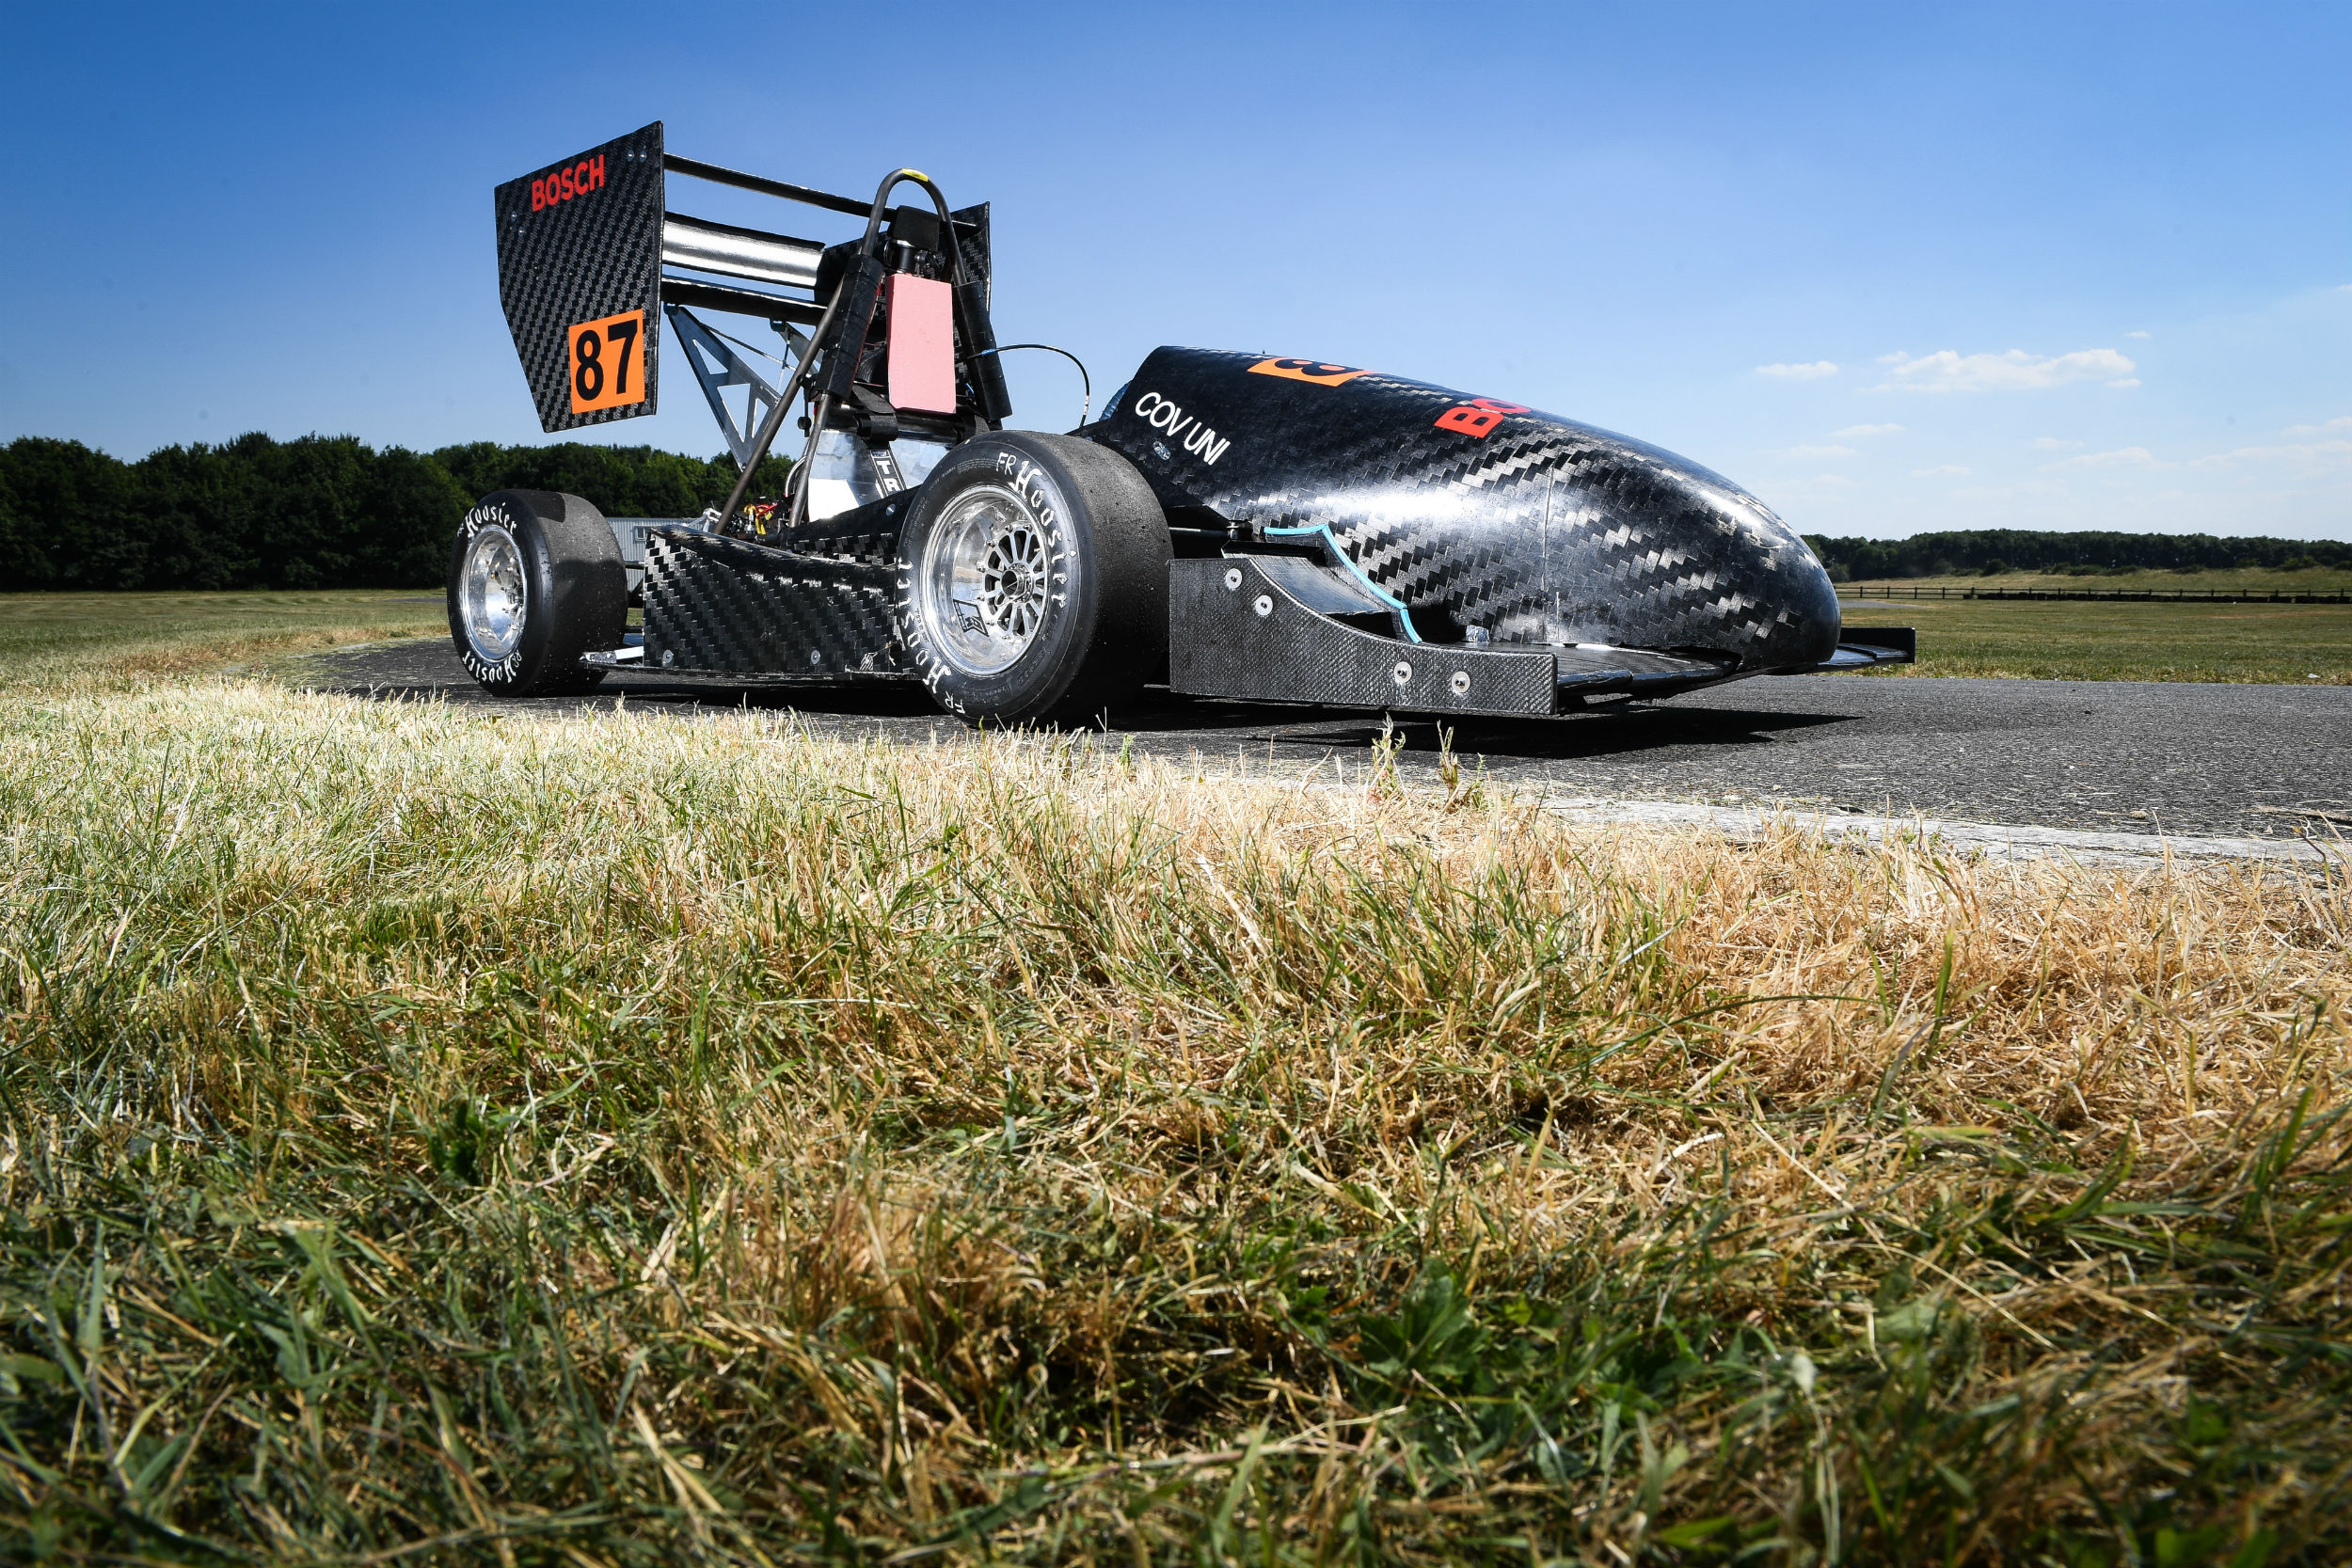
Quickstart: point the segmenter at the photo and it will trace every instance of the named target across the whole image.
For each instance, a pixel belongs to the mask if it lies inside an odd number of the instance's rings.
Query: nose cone
[[[1810,668],[1832,657],[1842,623],[1833,584],[1808,545],[1763,503],[1727,481],[1676,455],[1619,437],[1615,452],[1562,480],[1571,488],[1553,573],[1565,641],[1610,641],[1625,645],[1701,650],[1736,657],[1742,673]]]
[[[1706,518],[1702,526],[1715,542],[1708,570],[1716,581],[1707,592],[1706,610],[1718,617],[1728,641],[1718,644],[1723,652],[1739,654],[1742,671],[1804,670],[1825,661],[1835,653],[1841,627],[1841,613],[1830,577],[1802,537],[1756,498],[1708,474],[1687,481],[1691,505]]]

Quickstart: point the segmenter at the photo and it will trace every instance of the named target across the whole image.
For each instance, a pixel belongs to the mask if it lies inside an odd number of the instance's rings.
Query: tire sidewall
[[[961,717],[1034,718],[1057,709],[1081,676],[1085,657],[1097,640],[1101,588],[1095,541],[1083,506],[1073,504],[1081,487],[1052,450],[1015,432],[979,436],[950,453],[933,471],[901,534],[896,596],[901,642],[919,678],[941,707]],[[961,495],[987,484],[1016,492],[1029,511],[1047,557],[1045,605],[1036,637],[1014,664],[991,675],[960,670],[933,645],[919,595],[924,559],[937,527]]]
[[[553,598],[552,565],[537,513],[514,496],[501,492],[485,498],[466,514],[455,537],[447,587],[447,610],[453,646],[462,664],[477,682],[493,692],[511,693],[532,689],[544,673],[550,635],[548,608]],[[484,659],[468,638],[461,602],[465,565],[475,538],[491,528],[502,528],[515,542],[521,562],[525,598],[522,635],[504,658],[494,662]]]
[[[453,542],[446,593],[447,613],[454,652],[469,673],[487,692],[515,697],[583,690],[597,685],[605,672],[581,667],[582,653],[619,646],[628,610],[626,578],[617,546],[600,512],[580,498],[548,492],[499,491],[484,498],[463,517]],[[480,657],[466,635],[461,601],[464,567],[469,548],[485,529],[502,528],[514,540],[521,563],[524,592],[523,628],[514,649],[495,663]]]

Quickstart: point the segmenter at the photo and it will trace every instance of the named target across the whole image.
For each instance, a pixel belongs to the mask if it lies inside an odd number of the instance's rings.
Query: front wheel
[[[1127,703],[1166,661],[1170,545],[1164,513],[1141,475],[1119,454],[1076,437],[1004,431],[978,437],[952,451],[930,474],[900,536],[897,606],[902,642],[939,705],[975,722],[1080,722]]]
[[[604,672],[581,666],[580,655],[619,647],[626,628],[628,599],[626,569],[615,539],[599,511],[580,498],[554,493],[508,490],[491,494],[468,512],[454,541],[447,590],[449,626],[459,660],[485,689],[501,696],[524,697],[583,691],[600,682]]]

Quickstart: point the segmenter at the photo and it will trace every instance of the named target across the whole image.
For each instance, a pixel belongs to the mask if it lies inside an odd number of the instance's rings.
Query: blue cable
[[[1261,532],[1266,536],[1320,534],[1337,560],[1377,599],[1396,613],[1410,642],[1418,644],[1423,641],[1414,626],[1407,606],[1375,582],[1340,546],[1328,524],[1261,529]]]

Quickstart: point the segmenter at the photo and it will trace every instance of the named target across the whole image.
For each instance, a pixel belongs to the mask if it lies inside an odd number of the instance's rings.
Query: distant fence
[[[1855,599],[1908,600],[2028,600],[2226,603],[2352,604],[2352,593],[2326,593],[2064,589],[1992,589],[1913,586],[1908,588],[1841,584],[1836,588],[1840,597]]]

